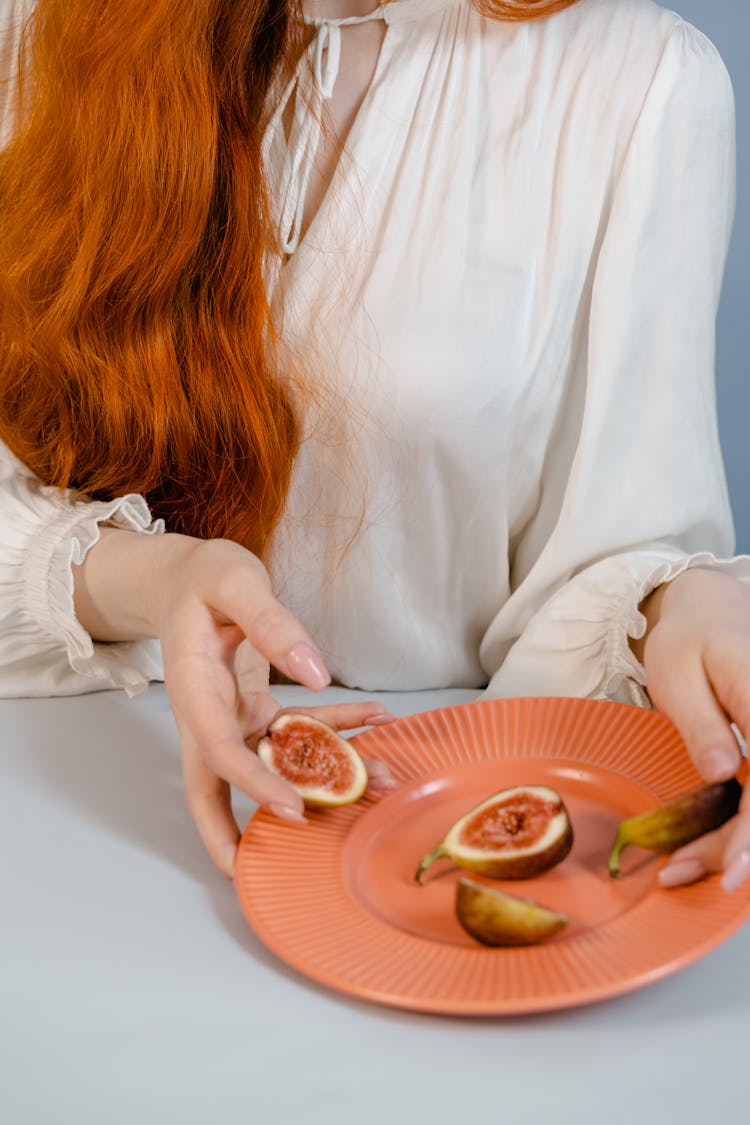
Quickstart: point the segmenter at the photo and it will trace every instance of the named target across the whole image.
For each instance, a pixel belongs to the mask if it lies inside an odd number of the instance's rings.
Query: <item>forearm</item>
[[[88,552],[82,565],[73,567],[74,581],[74,602],[77,619],[95,641],[129,641],[158,636],[159,611],[162,595],[169,578],[194,550],[200,541],[186,536],[168,534],[152,536],[104,526],[100,539]]]

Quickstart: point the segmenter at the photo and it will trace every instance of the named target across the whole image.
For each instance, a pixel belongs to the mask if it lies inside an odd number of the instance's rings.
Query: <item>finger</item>
[[[278,714],[287,713],[303,714],[319,720],[336,731],[352,730],[360,727],[376,725],[386,725],[398,718],[381,705],[370,702],[349,702],[316,706],[312,708],[298,707],[283,708]]]
[[[376,777],[369,779],[368,785],[371,790],[379,792],[392,791],[401,787],[399,782],[396,779],[388,777]]]
[[[364,763],[366,767],[371,780],[390,778],[391,774],[390,768],[383,762],[377,759],[363,758]]]
[[[196,746],[183,746],[183,771],[187,806],[210,857],[218,869],[229,879],[233,879],[236,851],[240,836],[239,829],[232,812],[230,786],[210,771],[203,762]]]
[[[730,831],[725,850],[724,863],[724,874],[722,878],[722,887],[729,892],[736,890],[750,875],[750,783],[745,783],[738,816],[730,824]]]
[[[669,862],[659,873],[659,881],[663,887],[676,887],[691,883],[722,870],[727,843],[731,833],[732,821],[721,828],[705,835],[674,852],[671,856]]]
[[[269,805],[278,816],[303,823],[303,801],[294,788],[280,777],[268,771],[257,756],[248,748],[237,720],[218,694],[210,690],[197,688],[172,701],[175,718],[183,743],[196,748],[203,762],[213,774],[246,793],[260,805]]]
[[[708,680],[719,704],[733,724],[734,750],[738,760],[740,756],[738,740],[747,742],[750,731],[750,684],[745,670],[750,666],[750,644],[743,634],[723,644],[714,643],[708,645],[704,657],[704,664]],[[732,773],[737,771],[736,765]]]
[[[304,802],[294,787],[278,775],[271,773],[256,755],[245,745],[244,741],[233,738],[215,741],[208,749],[203,748],[203,755],[207,765],[221,777],[247,794],[260,805],[267,806],[277,815],[285,819],[301,823],[307,823],[303,814]]]
[[[672,719],[685,741],[691,758],[702,777],[710,783],[726,780],[735,775],[740,763],[740,752],[727,715],[717,699],[701,662],[695,658],[691,661],[683,661],[678,667],[672,658],[670,667],[657,663],[648,688],[655,705]]]
[[[293,615],[272,594],[267,574],[262,566],[250,566],[243,558],[240,565],[225,567],[211,595],[211,606],[240,628],[253,647],[289,678],[300,683],[314,691],[322,690],[330,684],[331,678],[320,653],[307,632]]]
[[[722,885],[727,892],[736,889],[750,874],[750,790],[746,785],[742,798],[738,815],[717,830],[706,834],[673,853],[667,866],[660,871],[659,880],[663,886],[672,887],[694,882],[708,875],[723,872]]]
[[[371,789],[384,791],[389,790],[393,790],[400,787],[401,783],[394,778],[391,774],[390,768],[383,762],[375,759],[363,758],[368,774],[368,783]]]
[[[269,725],[275,716],[279,714],[280,708],[278,702],[266,691],[249,698],[241,695],[238,704],[237,715],[240,728],[246,745],[255,749],[260,738],[266,734]]]

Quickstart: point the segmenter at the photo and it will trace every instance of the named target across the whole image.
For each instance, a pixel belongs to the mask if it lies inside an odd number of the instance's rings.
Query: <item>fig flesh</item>
[[[498,889],[486,886],[462,875],[457,881],[455,905],[456,915],[463,928],[478,941],[489,946],[528,946],[546,939],[562,930],[568,923],[569,919],[531,900],[510,895]]]
[[[258,744],[257,753],[268,769],[290,783],[309,806],[336,807],[353,803],[361,797],[368,783],[368,773],[364,762],[353,746],[330,727],[318,719],[302,714],[283,712],[270,724],[265,735]]]
[[[620,856],[625,847],[634,845],[663,854],[668,854],[689,843],[706,833],[720,827],[738,812],[742,790],[740,783],[734,778],[728,781],[701,787],[675,800],[657,808],[622,821],[618,828],[615,842],[609,860],[609,874],[614,878],[620,874]]]
[[[499,791],[461,817],[450,829],[442,841],[423,858],[415,874],[415,880],[420,883],[424,871],[439,858],[448,857],[459,866],[493,878],[504,879],[526,879],[539,875],[562,861],[570,851],[573,841],[573,832],[569,816],[560,796],[554,789],[544,786],[520,786]]]

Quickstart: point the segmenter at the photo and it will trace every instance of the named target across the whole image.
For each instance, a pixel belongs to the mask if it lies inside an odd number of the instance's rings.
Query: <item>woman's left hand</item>
[[[727,574],[696,568],[687,571],[657,590],[644,608],[650,626],[642,651],[648,691],[654,706],[671,718],[684,738],[695,765],[707,784],[728,779],[735,775],[741,763],[741,753],[731,723],[735,724],[745,740],[750,742],[750,588]],[[738,815],[724,826],[675,852],[659,877],[663,886],[678,886],[721,871],[723,888],[731,892],[750,875],[750,784],[745,788]]]

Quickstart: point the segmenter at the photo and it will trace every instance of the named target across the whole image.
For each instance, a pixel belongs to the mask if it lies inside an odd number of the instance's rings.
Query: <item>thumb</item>
[[[700,660],[696,659],[694,663],[673,664],[666,675],[649,680],[649,692],[656,707],[673,720],[684,740],[691,758],[698,771],[707,783],[714,783],[730,779],[737,772],[741,759],[739,748],[728,717],[717,699]]]

